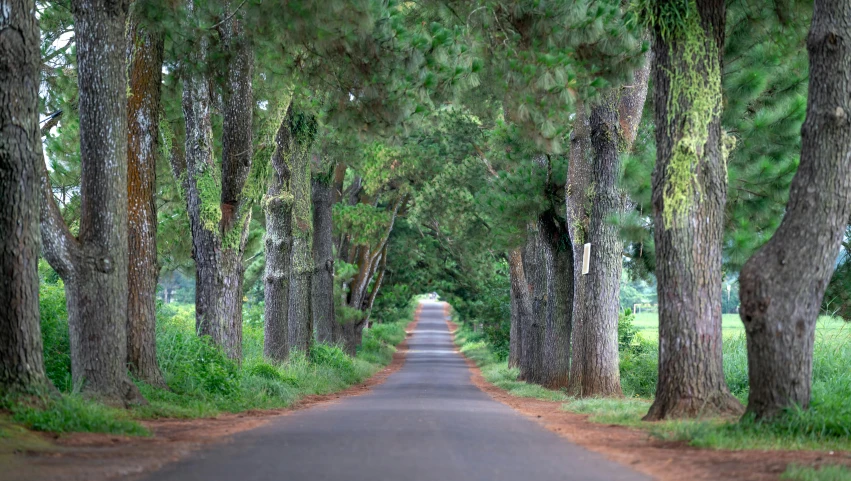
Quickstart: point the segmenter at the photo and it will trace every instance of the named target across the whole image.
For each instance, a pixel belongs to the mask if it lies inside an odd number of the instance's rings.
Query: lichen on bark
[[[666,179],[663,195],[665,227],[670,229],[676,227],[677,221],[684,218],[702,194],[696,171],[709,137],[709,126],[720,114],[722,90],[720,57],[714,42],[707,40],[709,36],[702,24],[695,0],[681,0],[668,2],[647,2],[640,9],[647,25],[658,29],[670,50],[669,54],[684,60],[668,73],[669,86],[667,100],[670,121],[665,127],[674,140],[671,157],[665,173]],[[674,49],[682,50],[675,54]]]

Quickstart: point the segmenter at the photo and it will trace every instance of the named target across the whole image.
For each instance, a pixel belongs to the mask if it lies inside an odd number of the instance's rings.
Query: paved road
[[[444,320],[442,303],[426,303],[416,330],[411,340],[405,366],[370,393],[319,406],[283,417],[263,427],[236,435],[231,441],[197,453],[150,476],[148,480],[165,481],[453,481],[541,481],[560,480],[583,481],[641,481],[649,479],[566,441],[506,406],[493,400],[469,382],[470,373],[462,357],[454,351],[449,332]]]

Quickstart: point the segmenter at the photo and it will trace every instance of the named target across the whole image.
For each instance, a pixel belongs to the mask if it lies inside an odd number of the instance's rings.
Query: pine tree
[[[810,78],[807,116],[801,131],[801,162],[793,181],[783,221],[771,239],[744,265],[740,278],[742,305],[741,313],[748,339],[749,387],[748,412],[762,418],[777,416],[786,408],[795,405],[807,408],[810,400],[815,326],[824,293],[836,262],[836,253],[843,239],[851,210],[851,122],[848,112],[851,107],[851,52],[848,47],[851,6],[847,2],[816,1],[807,46],[810,59]]]

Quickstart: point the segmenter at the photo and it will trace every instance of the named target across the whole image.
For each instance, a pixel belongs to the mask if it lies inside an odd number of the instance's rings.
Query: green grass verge
[[[781,480],[800,481],[851,481],[851,469],[844,466],[835,465],[831,466],[823,466],[819,468],[815,468],[795,465],[791,465],[787,469],[781,476]]]
[[[736,450],[742,449],[795,450],[799,449],[851,451],[851,409],[846,401],[851,395],[851,345],[845,340],[822,336],[816,346],[813,399],[810,410],[791,410],[777,420],[770,422],[742,421],[718,418],[647,423],[640,420],[648,411],[652,398],[646,394],[654,392],[658,357],[656,343],[643,339],[628,345],[621,353],[621,376],[626,398],[573,399],[563,392],[550,390],[517,380],[519,370],[511,368],[493,352],[482,333],[475,333],[464,324],[456,334],[455,341],[460,351],[477,364],[486,380],[516,396],[563,402],[562,409],[588,415],[591,422],[622,425],[649,431],[655,438],[683,441],[697,447]],[[725,342],[725,371],[732,391],[745,400],[747,395],[747,367],[744,338],[736,337]]]

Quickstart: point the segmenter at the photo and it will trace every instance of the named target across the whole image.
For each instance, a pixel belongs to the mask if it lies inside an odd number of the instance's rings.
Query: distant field
[[[827,335],[844,335],[851,336],[851,323],[844,322],[842,319],[823,316],[818,319],[817,332]],[[658,313],[640,313],[635,316],[635,325],[640,331],[643,338],[650,340],[654,340],[658,339]],[[738,314],[724,314],[722,317],[722,332],[725,337],[734,337],[744,333],[744,326]]]

